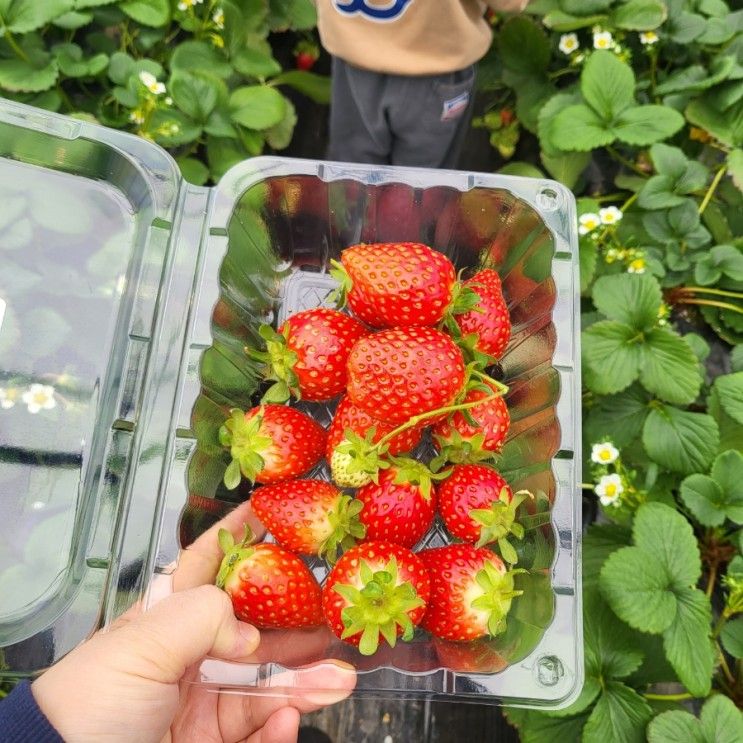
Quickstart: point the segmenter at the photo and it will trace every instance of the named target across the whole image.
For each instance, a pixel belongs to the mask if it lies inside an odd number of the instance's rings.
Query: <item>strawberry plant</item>
[[[314,34],[315,10],[310,0],[292,2],[237,0],[16,0],[0,3],[0,95],[44,108],[100,122],[106,126],[129,130],[165,147],[175,155],[186,179],[198,184],[218,180],[229,167],[268,148],[279,151],[289,145],[297,119],[295,108],[283,91],[289,86],[323,103],[329,99],[328,79],[310,71],[308,63],[284,72],[271,47],[269,34]]]
[[[568,708],[555,712],[507,711],[524,741],[627,741],[714,740],[723,726],[730,739],[743,738],[743,680],[741,632],[743,425],[743,247],[740,216],[742,202],[743,9],[722,0],[532,0],[525,15],[497,22],[492,58],[484,62],[482,79],[493,111],[515,109],[521,151],[537,150],[538,161],[509,163],[508,172],[552,176],[572,188],[578,198],[583,335],[584,498],[594,523],[585,532],[583,554],[586,683],[580,695]],[[494,135],[504,128],[490,116]]]

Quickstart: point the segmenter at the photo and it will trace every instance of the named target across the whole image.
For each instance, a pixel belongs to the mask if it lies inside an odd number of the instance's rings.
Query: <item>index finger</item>
[[[172,577],[172,588],[174,592],[182,591],[208,583],[213,583],[224,555],[218,543],[218,533],[221,528],[231,532],[237,541],[242,539],[245,523],[249,526],[259,540],[263,537],[266,530],[253,512],[250,501],[245,501],[205,532],[186,548],[181,550],[176,568]]]

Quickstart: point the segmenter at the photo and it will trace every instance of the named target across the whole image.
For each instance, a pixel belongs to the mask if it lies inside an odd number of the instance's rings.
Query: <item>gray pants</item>
[[[333,58],[330,126],[329,159],[338,161],[440,168],[456,168],[461,148],[471,121],[474,93],[475,65],[454,73],[415,77],[376,73],[354,67],[339,58]]]

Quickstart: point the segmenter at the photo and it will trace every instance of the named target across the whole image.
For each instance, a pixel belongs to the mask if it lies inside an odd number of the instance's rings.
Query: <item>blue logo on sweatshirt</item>
[[[334,5],[339,12],[349,15],[353,15],[359,13],[365,16],[369,19],[379,22],[394,21],[402,15],[413,0],[392,0],[383,6],[372,6],[367,4],[367,0],[334,0]]]

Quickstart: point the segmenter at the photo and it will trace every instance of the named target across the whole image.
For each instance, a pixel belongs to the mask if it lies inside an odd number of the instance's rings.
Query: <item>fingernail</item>
[[[238,630],[249,649],[251,653],[257,648],[260,642],[260,633],[254,626],[243,622],[240,622],[238,626]]]

